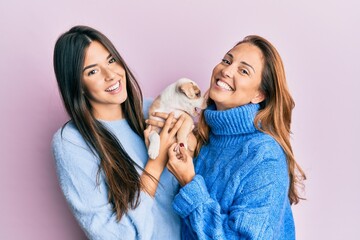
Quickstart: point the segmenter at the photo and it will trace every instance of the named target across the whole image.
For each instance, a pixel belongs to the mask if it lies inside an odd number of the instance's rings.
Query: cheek
[[[101,84],[100,86],[99,81],[93,81],[95,82],[88,83],[85,85],[84,86],[88,93],[88,94],[95,95],[99,93],[101,89]]]
[[[212,74],[212,75],[210,79],[210,89],[213,85],[214,83],[215,85],[215,81],[217,77],[219,70],[218,71],[218,66],[217,66],[213,69]]]
[[[120,75],[125,76],[125,69],[119,64],[117,64],[116,67],[115,71]]]
[[[215,66],[212,73],[212,78],[218,77],[216,76],[219,74],[221,70],[221,65],[219,64]]]

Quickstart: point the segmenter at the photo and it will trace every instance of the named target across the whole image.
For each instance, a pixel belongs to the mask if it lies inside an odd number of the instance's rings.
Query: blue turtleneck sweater
[[[205,119],[211,130],[208,144],[203,146],[195,161],[195,168],[196,174],[192,181],[183,187],[173,201],[174,210],[182,217],[185,223],[182,230],[183,239],[287,239],[295,239],[294,223],[288,195],[289,185],[289,180],[286,157],[281,147],[272,137],[257,130],[254,125],[254,118],[259,109],[259,104],[249,104],[243,106],[223,111],[216,111],[214,106],[208,107],[205,111]]]

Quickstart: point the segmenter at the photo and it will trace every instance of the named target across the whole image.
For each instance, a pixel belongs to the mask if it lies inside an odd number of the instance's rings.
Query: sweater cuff
[[[185,218],[200,205],[205,202],[210,196],[207,189],[204,179],[201,175],[195,175],[193,180],[180,189],[179,193],[175,197],[173,202],[173,206],[174,210],[180,217]]]

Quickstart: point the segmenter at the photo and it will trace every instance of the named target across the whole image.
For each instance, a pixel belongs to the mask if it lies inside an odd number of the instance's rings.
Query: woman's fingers
[[[148,125],[144,131],[144,136],[147,138],[149,135],[151,131],[152,127],[151,125]]]
[[[169,114],[164,112],[155,112],[151,115],[153,116],[161,118],[165,120],[166,119],[169,117]]]
[[[156,127],[163,128],[165,124],[165,122],[168,118],[170,114],[162,112],[155,112],[151,115],[154,117],[158,118],[159,119],[150,118],[145,121],[148,124]],[[172,122],[172,126],[171,124],[170,128],[176,123],[177,119],[175,118],[173,118]],[[159,120],[162,119],[164,120]]]
[[[172,124],[172,122],[174,118],[174,113],[170,113],[168,116],[168,118],[167,118],[163,127],[163,130],[161,131],[168,132],[169,132],[170,128]]]
[[[148,119],[144,122],[146,122],[146,124],[151,125],[155,127],[163,128],[165,124],[165,122],[164,121],[160,121],[155,119]],[[170,128],[176,123],[177,119],[173,118]]]
[[[174,126],[172,128],[169,134],[170,134],[171,137],[174,137],[182,125],[185,119],[186,118],[182,115],[181,115]]]
[[[174,143],[169,147],[168,152],[170,155],[174,155],[175,157],[176,153],[176,149],[177,143],[176,142]]]
[[[156,127],[163,128],[163,127],[165,123],[163,121],[159,121],[154,119],[149,119],[145,120],[146,124]]]
[[[177,153],[174,149],[177,145],[177,143],[173,143],[175,144],[172,144],[169,150],[168,149],[169,160],[166,165],[168,169],[176,178],[183,187],[185,185],[193,179],[195,175],[195,171],[192,159],[189,155],[186,149],[182,143],[179,143],[180,147],[180,153]]]
[[[182,142],[181,144],[180,142],[180,148],[179,147],[180,155],[182,155],[183,162],[184,160],[185,162],[190,158],[192,157],[190,156],[188,151],[187,150],[184,146]],[[182,144],[182,147],[181,145]]]
[[[144,133],[145,143],[148,148],[149,145],[149,136],[152,129],[152,127],[150,124],[144,131]]]

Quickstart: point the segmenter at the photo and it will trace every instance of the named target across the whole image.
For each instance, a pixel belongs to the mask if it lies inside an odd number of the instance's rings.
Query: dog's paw
[[[155,132],[151,132],[149,136],[149,142],[148,152],[149,158],[154,159],[156,159],[158,157],[160,149],[160,136]]]
[[[148,148],[150,149],[148,151],[149,158],[154,159],[156,159],[158,156],[159,155],[159,151],[157,151],[153,149]]]

